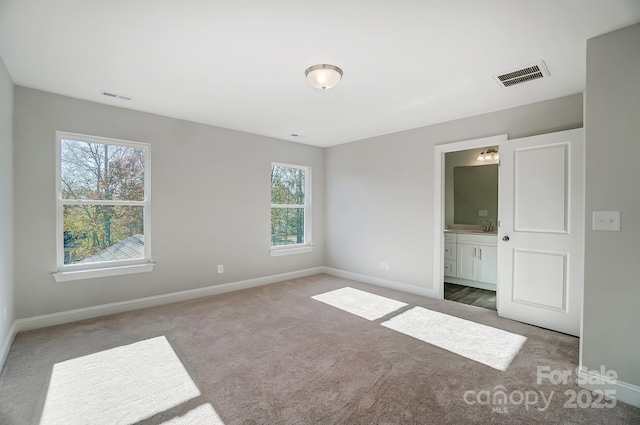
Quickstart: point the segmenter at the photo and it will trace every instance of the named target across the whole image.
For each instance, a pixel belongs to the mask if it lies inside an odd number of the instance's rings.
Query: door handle
[[[509,236],[505,236],[501,238],[503,239],[502,240],[506,242],[508,242],[510,240]]]

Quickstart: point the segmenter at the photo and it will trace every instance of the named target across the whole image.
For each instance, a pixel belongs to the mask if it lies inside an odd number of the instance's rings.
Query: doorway
[[[452,205],[447,205],[447,201],[453,205],[453,194],[445,197],[446,191],[452,192],[452,188],[446,185],[448,172],[452,181],[454,171],[445,167],[446,155],[450,153],[482,149],[492,146],[498,146],[507,139],[507,134],[440,145],[435,146],[434,167],[434,257],[433,264],[434,273],[433,280],[441,300],[447,295],[453,296],[452,292],[456,292],[468,301],[474,302],[484,294],[473,295],[473,289],[466,289],[467,294],[460,293],[461,288],[449,287],[455,291],[445,291],[445,272],[450,275],[456,274],[461,268],[463,281],[457,281],[458,277],[448,277],[449,283],[458,285],[462,282],[467,288],[470,280],[465,278],[477,275],[479,249],[479,245],[474,245],[474,235],[462,236],[462,242],[469,242],[469,244],[464,244],[458,249],[457,243],[458,236],[444,233],[448,230],[447,221],[452,224],[454,220],[454,210]],[[491,290],[496,291],[496,286],[488,287],[478,280],[477,289]],[[497,226],[497,216],[491,226]],[[464,274],[470,269],[471,276]],[[448,253],[445,249],[445,237],[447,245]],[[485,259],[489,251],[485,249]],[[455,256],[455,263],[451,258]],[[482,230],[482,224],[478,229]],[[449,257],[445,261],[445,256]]]
[[[499,208],[502,216],[499,222],[499,239],[493,238],[495,248],[487,247],[491,242],[486,235],[458,235],[456,255],[458,277],[484,276],[496,273],[497,311],[499,316],[572,335],[579,336],[582,304],[584,261],[584,132],[581,128],[515,139],[502,143],[499,182]],[[444,176],[445,153],[492,145],[499,145],[508,138],[504,136],[435,146],[434,177],[434,281],[439,292],[440,299],[444,298],[444,273],[447,268],[445,258],[447,238],[445,213]],[[497,270],[488,270],[478,261],[480,257],[490,259],[494,254],[497,261]]]
[[[490,309],[496,311],[497,255],[498,160],[496,154],[502,141],[507,140],[507,135],[491,137],[437,146],[435,159],[436,179],[440,176],[440,182],[436,184],[436,207],[435,227],[437,246],[433,249],[438,253],[434,257],[438,276],[433,278],[438,284],[440,298]],[[487,151],[495,153],[487,156]]]

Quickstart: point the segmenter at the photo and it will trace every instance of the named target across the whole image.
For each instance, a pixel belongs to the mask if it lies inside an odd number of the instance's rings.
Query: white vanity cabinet
[[[478,275],[477,252],[478,247],[476,245],[466,244],[459,244],[457,247],[457,256],[461,259],[457,264],[457,277],[473,280],[477,280]]]
[[[494,284],[497,284],[497,246],[487,246],[479,245],[478,281]]]
[[[458,233],[447,231],[445,235],[444,272],[447,282],[476,287],[484,289],[495,290],[497,279],[497,234]]]
[[[457,239],[457,234],[453,233],[445,233],[444,248],[444,276],[455,277],[457,276],[457,264],[456,260],[457,256],[457,249],[456,245]]]
[[[497,237],[493,235],[459,234],[457,237],[457,277],[477,281],[494,284],[497,282]]]

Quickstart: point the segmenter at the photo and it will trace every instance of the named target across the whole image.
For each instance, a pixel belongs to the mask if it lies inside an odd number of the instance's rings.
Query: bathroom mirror
[[[491,165],[471,166],[460,166],[454,168],[454,224],[465,224],[482,225],[486,219],[492,220],[493,226],[495,226],[497,221],[498,201],[498,164],[489,164]],[[483,214],[486,210],[486,216],[479,214]]]

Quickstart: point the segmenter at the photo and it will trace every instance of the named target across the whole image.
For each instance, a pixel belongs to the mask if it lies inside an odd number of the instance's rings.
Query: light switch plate
[[[593,219],[592,228],[593,230],[608,231],[620,231],[620,211],[593,211]]]

